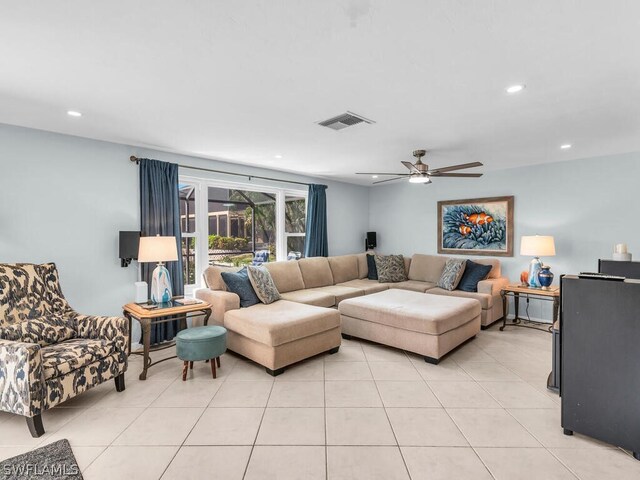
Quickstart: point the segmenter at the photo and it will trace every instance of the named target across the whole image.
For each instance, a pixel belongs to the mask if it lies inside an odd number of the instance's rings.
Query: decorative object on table
[[[540,270],[538,274],[538,278],[540,285],[543,290],[548,290],[552,283],[554,278],[554,274],[550,270],[551,266],[543,265]]]
[[[227,331],[224,327],[218,326],[201,326],[186,329],[179,332],[176,337],[176,349],[177,357],[184,362],[182,380],[186,381],[188,369],[193,369],[193,361],[201,361],[210,360],[212,376],[216,379],[216,364],[220,368],[220,357],[226,350],[226,335]]]
[[[492,265],[486,265],[475,262],[471,260],[467,260],[463,274],[456,288],[461,291],[472,292],[478,292],[478,283],[488,277],[492,269]]]
[[[121,267],[127,267],[132,260],[137,260],[139,248],[140,231],[119,231],[119,257],[121,260]]]
[[[135,302],[139,303],[148,302],[148,284],[145,282],[135,282]]]
[[[17,456],[9,458],[0,462],[0,472],[4,472],[2,478],[9,478],[13,480],[31,480],[35,478],[42,480],[55,480],[63,478],[66,480],[82,480],[83,477],[71,447],[67,439],[63,439],[47,445]],[[10,472],[10,476],[3,476]]]
[[[551,236],[543,236],[537,235],[533,236],[521,236],[521,243],[520,254],[524,256],[534,256],[530,263],[529,270],[528,283],[530,287],[537,288],[541,287],[538,275],[543,265],[543,264],[539,257],[544,256],[555,256],[555,249],[554,238]]]
[[[124,374],[127,369],[127,341],[130,330],[126,318],[82,315],[72,309],[62,293],[57,269],[54,263],[40,264],[0,264],[0,411],[24,416],[32,436],[39,437],[45,433],[41,414],[57,405],[79,395],[100,384],[113,379],[117,391],[123,391],[125,387]]]
[[[165,267],[164,262],[173,261],[178,261],[178,256],[176,238],[172,236],[161,236],[157,235],[152,237],[141,237],[138,258],[138,262],[158,262],[152,274],[151,293],[151,300],[156,303],[168,303],[172,296],[172,289],[171,280],[168,269]]]
[[[260,301],[265,304],[270,304],[280,299],[280,295],[269,271],[264,267],[260,267],[248,266],[247,269],[249,279],[255,293]]]
[[[405,268],[404,256],[400,255],[388,255],[384,256],[380,255],[375,255],[375,261],[378,280],[381,283],[394,283],[406,281],[408,280]]]
[[[466,263],[466,259],[450,258],[447,260],[439,281],[437,282],[437,286],[445,290],[452,291],[457,287],[464,273]]]
[[[438,201],[438,254],[464,254],[502,256],[513,256],[513,214],[514,196],[509,196],[443,201]]]
[[[521,286],[528,286],[528,282],[529,272],[525,270],[521,272],[520,277]]]
[[[632,261],[632,254],[627,252],[627,245],[623,243],[619,244],[616,244],[614,248],[613,260],[618,261]]]

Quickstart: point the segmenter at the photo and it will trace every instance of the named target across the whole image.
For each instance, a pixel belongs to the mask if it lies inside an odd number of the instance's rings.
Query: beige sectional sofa
[[[336,352],[340,345],[340,315],[335,308],[341,301],[396,288],[429,294],[469,298],[479,301],[481,308],[481,326],[485,328],[502,317],[501,287],[507,283],[507,279],[501,277],[499,259],[473,259],[479,263],[489,264],[493,267],[488,278],[478,283],[478,293],[442,290],[436,286],[446,262],[446,256],[416,254],[405,260],[408,281],[396,283],[382,283],[369,279],[365,253],[353,255],[306,258],[295,261],[265,263],[283,299],[268,305],[260,304],[240,309],[238,295],[228,292],[220,274],[224,271],[235,271],[240,268],[210,267],[204,273],[206,288],[196,290],[196,297],[213,304],[210,322],[225,326],[229,332],[227,339],[229,349],[261,364],[273,375],[281,373],[284,367],[323,352]]]

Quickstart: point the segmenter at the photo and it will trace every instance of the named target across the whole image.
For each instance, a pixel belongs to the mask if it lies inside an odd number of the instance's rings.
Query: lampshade
[[[155,262],[178,261],[176,239],[174,236],[150,236],[148,237],[141,237],[140,240],[138,258],[138,262]]]
[[[546,257],[551,256],[555,256],[555,248],[553,236],[540,236],[537,235],[533,236],[521,236],[521,243],[520,254],[526,256],[532,256],[537,257],[544,256]]]

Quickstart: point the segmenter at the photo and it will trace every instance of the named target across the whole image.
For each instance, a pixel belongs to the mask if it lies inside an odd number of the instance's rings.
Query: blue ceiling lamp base
[[[541,287],[540,281],[539,283],[538,275],[543,265],[539,257],[534,257],[530,263],[529,270],[528,283],[530,287],[537,288]]]
[[[168,270],[162,262],[159,262],[152,274],[151,293],[151,298],[154,303],[166,303],[170,301],[172,297],[172,289]]]

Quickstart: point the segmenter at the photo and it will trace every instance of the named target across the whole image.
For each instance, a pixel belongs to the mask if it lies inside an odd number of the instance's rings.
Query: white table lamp
[[[138,262],[158,262],[158,263],[152,274],[151,295],[151,300],[156,303],[164,303],[169,302],[172,297],[172,290],[169,272],[163,262],[174,261],[178,261],[178,253],[176,239],[174,236],[151,236],[149,237],[141,237],[140,241],[138,257]]]
[[[538,278],[538,274],[542,266],[542,263],[539,257],[544,256],[555,256],[555,249],[554,238],[551,236],[542,236],[537,235],[533,236],[522,236],[520,254],[524,256],[534,256],[530,263],[528,280],[529,286],[539,288],[541,285]]]

